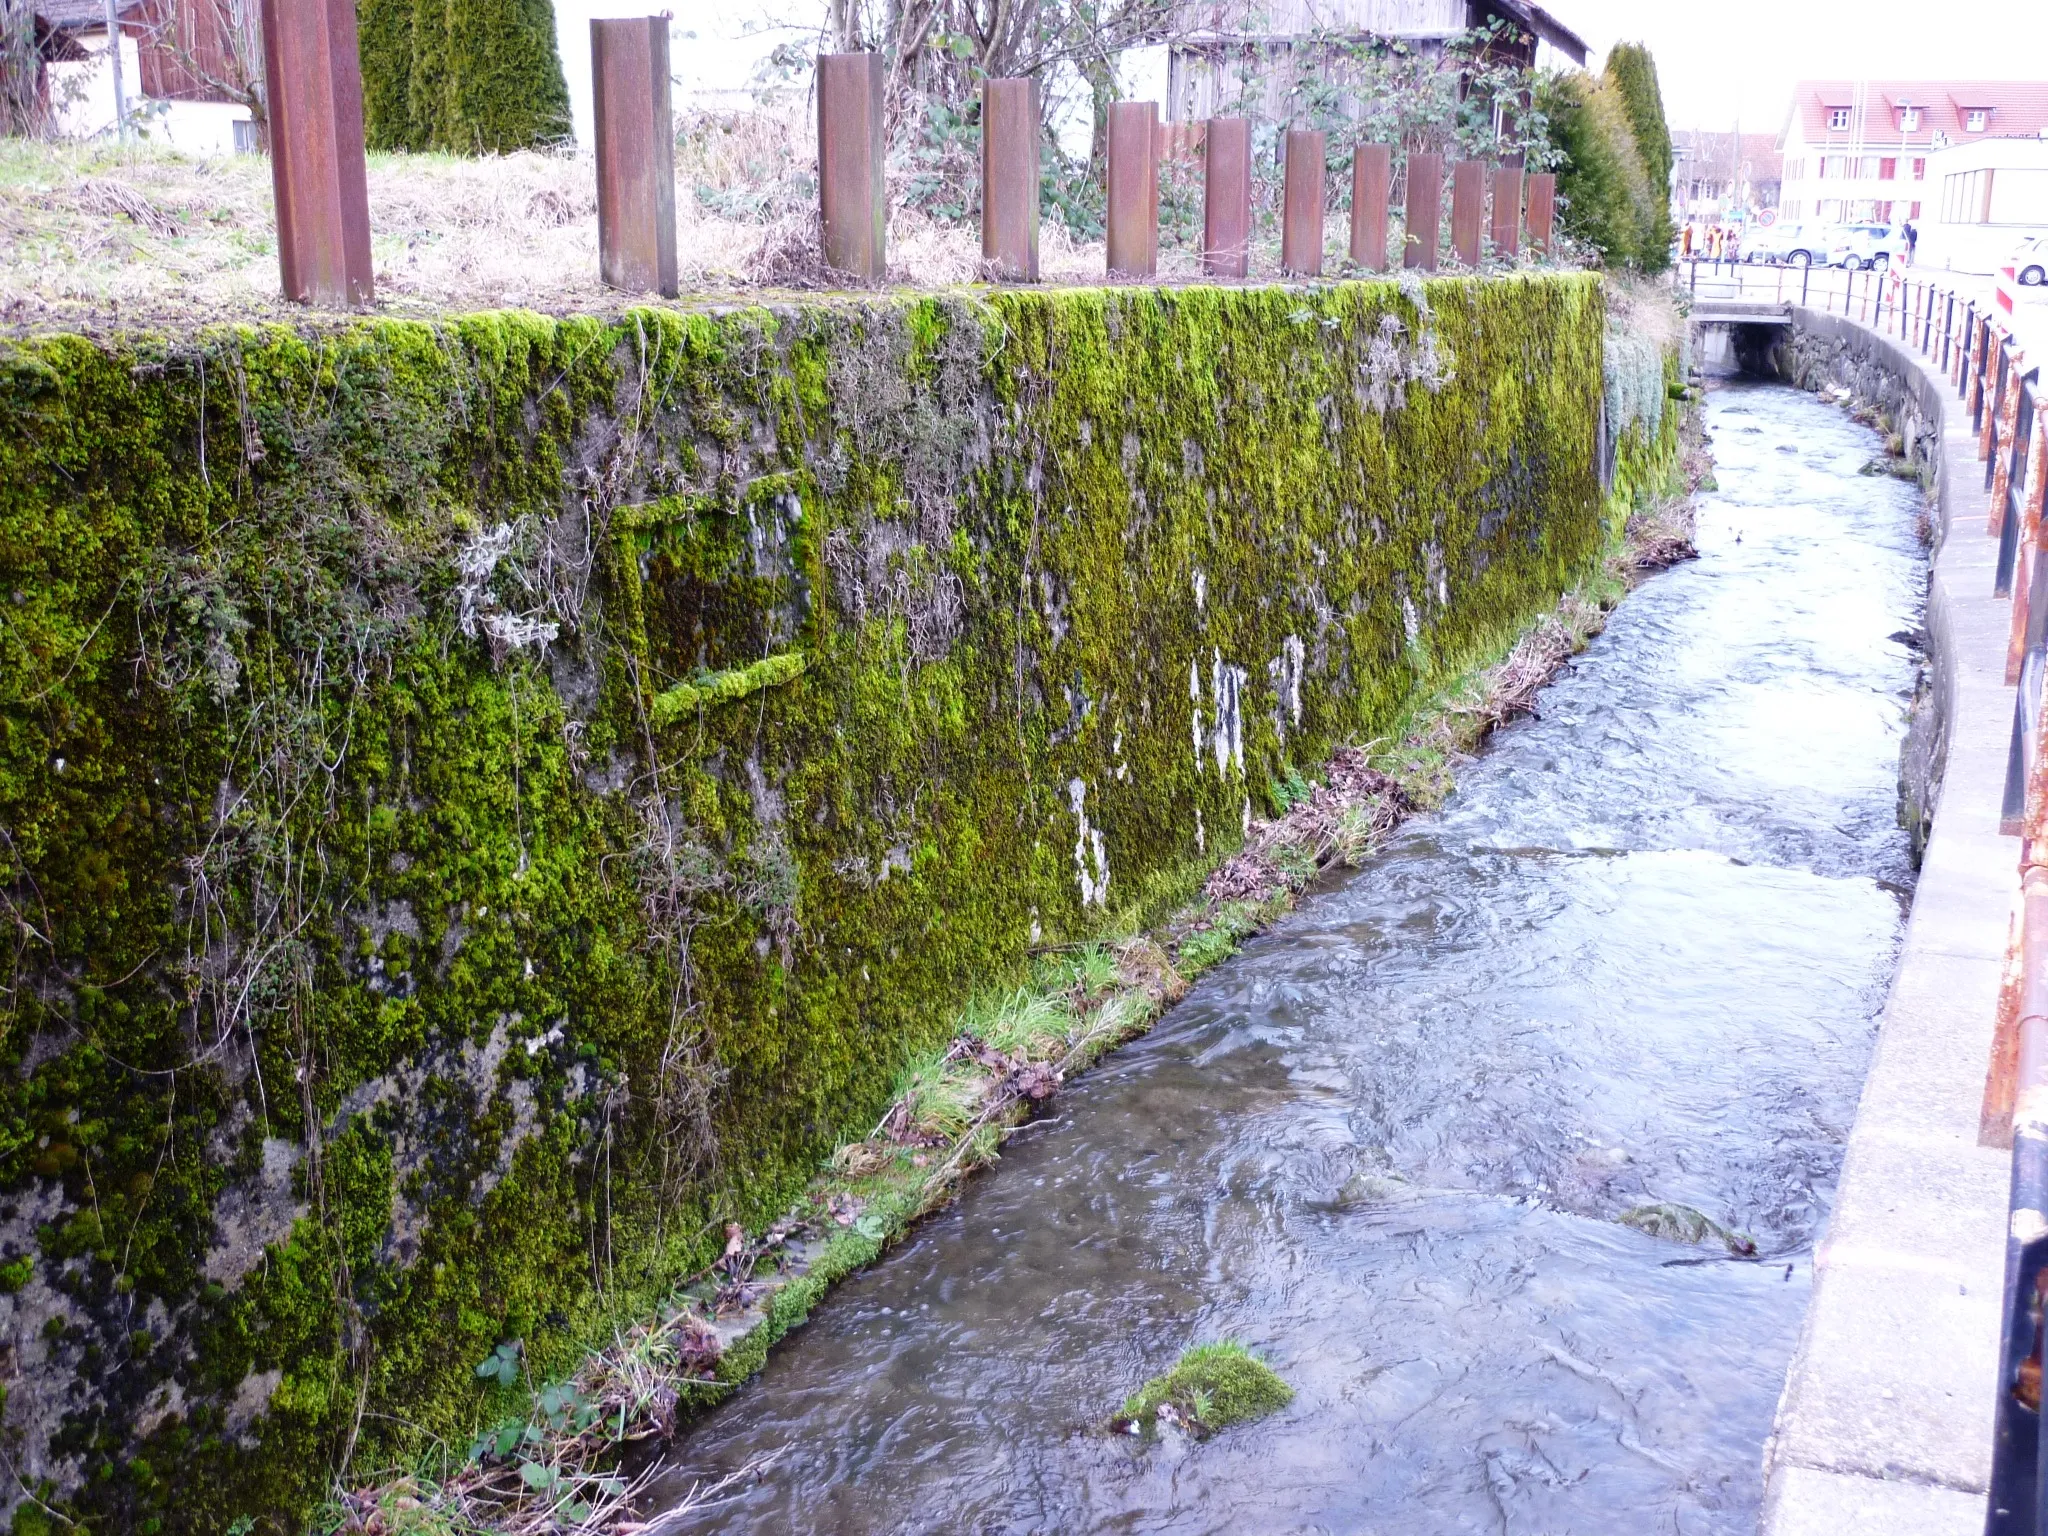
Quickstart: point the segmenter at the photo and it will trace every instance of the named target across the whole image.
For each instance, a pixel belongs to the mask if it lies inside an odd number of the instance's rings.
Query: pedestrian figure
[[[1902,227],[1902,232],[1905,243],[1907,264],[1911,265],[1914,261],[1915,249],[1917,245],[1917,229],[1909,219]]]
[[[1681,236],[1681,257],[1688,260],[1692,257],[1694,238],[1693,225],[1689,222],[1683,226]]]

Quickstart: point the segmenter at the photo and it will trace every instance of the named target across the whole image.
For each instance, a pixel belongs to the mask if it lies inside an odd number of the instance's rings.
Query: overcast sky
[[[1657,62],[1668,118],[1675,127],[1728,129],[1739,116],[1745,131],[1777,131],[1782,127],[1794,82],[1800,78],[2048,79],[2048,7],[2039,0],[1866,0],[1858,5],[1810,0],[1706,0],[1688,5],[1654,0],[1543,0],[1548,9],[1585,38],[1598,60],[1615,40],[1640,40],[1648,45]]]
[[[1595,68],[1616,39],[1646,42],[1657,61],[1669,118],[1675,127],[1728,129],[1739,119],[1745,131],[1779,131],[1795,80],[1813,77],[2015,79],[2048,77],[2048,5],[2039,0],[1833,0],[1554,0],[1545,6],[1588,41]],[[676,69],[687,87],[741,86],[762,43],[742,40],[764,18],[822,17],[826,0],[682,0],[677,7]],[[593,14],[646,14],[645,7],[604,0],[556,0],[565,22]]]

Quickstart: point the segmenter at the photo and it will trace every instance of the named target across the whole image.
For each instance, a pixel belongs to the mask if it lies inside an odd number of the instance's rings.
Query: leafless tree
[[[260,0],[152,0],[142,14],[146,31],[142,39],[143,47],[159,49],[174,78],[163,82],[167,97],[238,103],[250,112],[260,138],[268,142]]]
[[[48,101],[43,58],[38,45],[34,0],[0,0],[0,132],[10,136],[39,136],[48,129]]]

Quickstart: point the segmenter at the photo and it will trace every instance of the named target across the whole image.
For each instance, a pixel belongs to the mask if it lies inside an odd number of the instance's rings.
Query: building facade
[[[258,150],[261,138],[253,105],[260,100],[262,65],[256,0],[118,0],[119,38],[110,37],[105,0],[36,0],[37,20],[62,47],[51,51],[49,97],[56,128],[68,137],[114,137],[118,124],[113,47],[120,47],[121,107],[129,132],[189,153],[214,154]]]
[[[1793,223],[1925,222],[1936,202],[1929,161],[1938,151],[1997,138],[2036,137],[2048,128],[2048,82],[1937,81],[1836,81],[1800,81],[1778,142],[1783,164],[1781,211]]]
[[[1783,163],[1774,134],[1686,130],[1673,133],[1673,202],[1676,215],[1686,221],[1720,222],[1780,206]]]
[[[1921,222],[1918,258],[1920,265],[1986,275],[2011,258],[2021,238],[2048,233],[2048,138],[2037,136],[1988,138],[1939,150],[1929,160],[1931,191],[1927,217]]]
[[[1283,122],[1293,115],[1289,98],[1295,76],[1305,69],[1316,71],[1341,93],[1348,50],[1365,41],[1400,42],[1425,54],[1470,30],[1499,23],[1513,39],[1502,56],[1526,67],[1542,61],[1584,65],[1587,45],[1551,12],[1526,0],[1186,0],[1175,17],[1175,37],[1168,47],[1165,115],[1170,122],[1197,123],[1220,113],[1245,112]]]

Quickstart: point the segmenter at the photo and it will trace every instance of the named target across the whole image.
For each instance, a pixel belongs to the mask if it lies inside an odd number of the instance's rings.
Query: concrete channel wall
[[[1998,832],[2013,701],[2004,679],[2011,602],[1992,596],[1998,542],[1986,535],[1988,502],[1975,438],[1943,374],[1902,345],[1843,317],[1795,307],[1789,339],[1775,349],[1779,372],[1802,387],[1848,389],[1855,401],[1885,413],[1913,458],[1932,473],[1935,548],[1925,617],[1939,741],[1933,824],[1898,968],[1847,1152],[1830,1229],[1815,1258],[1815,1290],[1764,1458],[1766,1536],[1981,1536],[1992,1449],[2008,1179],[2007,1153],[1979,1144],[1979,1125],[2014,878],[2015,843]]]

